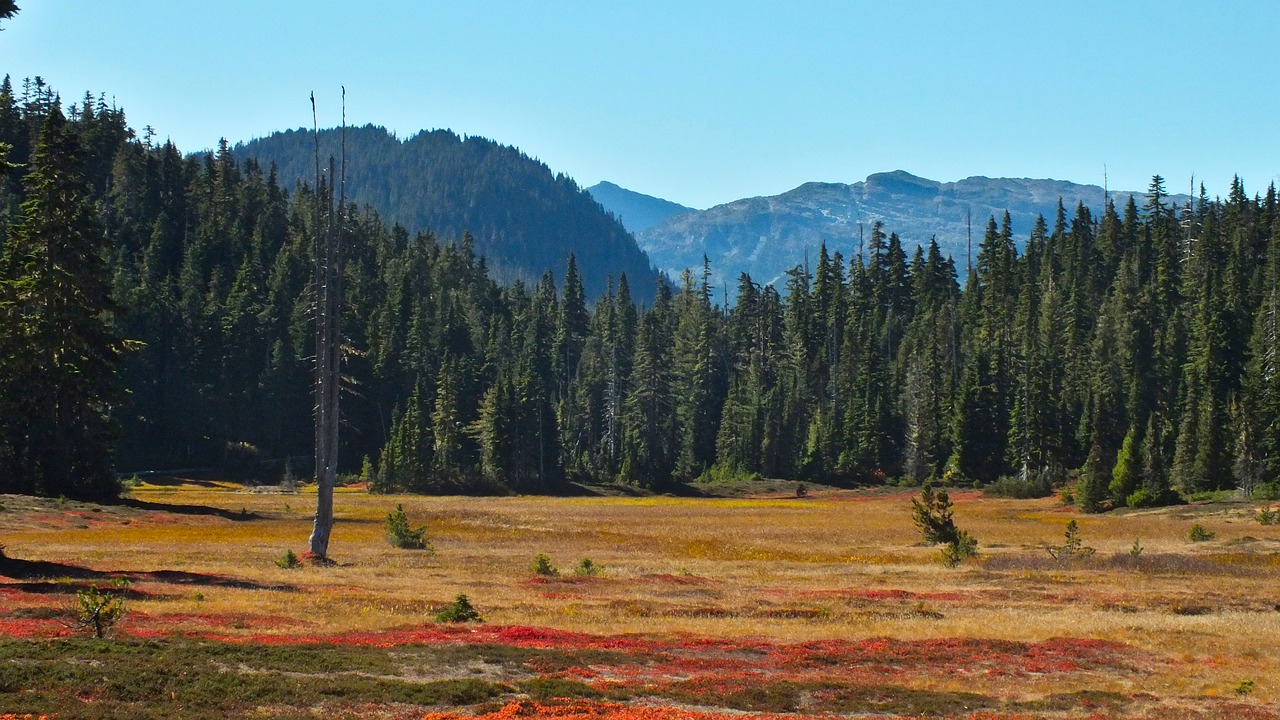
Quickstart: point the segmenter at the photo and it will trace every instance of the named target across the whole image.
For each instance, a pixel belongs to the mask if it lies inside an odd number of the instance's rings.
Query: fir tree
[[[0,263],[3,286],[0,290],[0,324],[6,326],[3,375],[0,379],[0,408],[4,408],[7,442],[0,443],[0,472],[11,490],[101,499],[113,496],[117,489],[111,456],[116,433],[110,412],[125,400],[115,372],[128,345],[114,333],[109,316],[118,308],[111,297],[106,263],[107,239],[93,207],[90,189],[83,179],[83,158],[79,138],[55,104],[45,119],[25,184],[27,198],[22,204],[20,222],[10,228]]]

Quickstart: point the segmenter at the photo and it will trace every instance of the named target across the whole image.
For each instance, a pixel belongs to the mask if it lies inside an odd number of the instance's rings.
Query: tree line
[[[1276,365],[1280,272],[1280,218],[1274,186],[1251,198],[1237,179],[1226,197],[1171,204],[1157,175],[1143,205],[1063,208],[1038,222],[1019,250],[1007,217],[989,219],[975,256],[962,270],[933,243],[911,250],[878,223],[850,258],[821,247],[814,265],[797,264],[780,288],[740,276],[732,303],[717,304],[708,264],[650,289],[653,300],[639,305],[624,273],[590,302],[572,255],[561,274],[499,286],[469,234],[447,240],[385,223],[368,206],[339,208],[345,258],[342,449],[346,468],[385,492],[557,491],[568,482],[624,482],[659,491],[693,480],[745,476],[860,482],[887,480],[999,483],[1033,493],[1071,486],[1086,510],[1161,504],[1204,490],[1275,486],[1280,478],[1280,381]],[[326,187],[281,186],[274,168],[236,159],[228,146],[192,157],[127,128],[122,110],[87,95],[64,115],[59,97],[37,79],[16,91],[7,79],[0,88],[0,134],[12,165],[0,183],[0,219],[6,240],[0,262],[0,491],[102,496],[115,487],[111,470],[243,464],[246,474],[310,472],[306,461],[255,464],[260,460],[309,457],[312,450],[312,273],[315,199]]]

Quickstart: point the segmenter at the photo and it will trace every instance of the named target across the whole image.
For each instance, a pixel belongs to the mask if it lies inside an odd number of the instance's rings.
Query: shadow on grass
[[[221,486],[217,483],[218,473],[212,469],[190,469],[185,471],[181,470],[162,472],[119,473],[120,478],[135,477],[145,480],[148,485],[163,487],[175,487],[185,485],[193,485],[204,488],[216,489]]]
[[[44,580],[4,584],[4,588],[36,595],[74,595],[94,584],[85,580],[70,582],[59,580]],[[159,594],[136,590],[132,588],[111,588],[111,595],[119,595],[130,601],[145,600],[175,600],[180,599],[184,596],[171,594]]]
[[[55,582],[63,578],[81,581],[109,582],[124,575],[133,581],[142,580],[172,584],[256,590],[296,591],[296,587],[288,584],[262,583],[231,577],[211,574],[168,570],[137,572],[117,570],[105,571],[64,563],[26,560],[8,557],[0,557],[0,575],[19,580],[48,580],[48,582],[31,582],[22,584],[23,591],[35,593],[73,593],[79,588],[73,583]]]
[[[260,515],[250,512],[233,511],[208,506],[183,504],[165,503],[140,500],[135,498],[121,498],[116,504],[138,510],[185,515],[212,516],[238,522],[261,519]]]

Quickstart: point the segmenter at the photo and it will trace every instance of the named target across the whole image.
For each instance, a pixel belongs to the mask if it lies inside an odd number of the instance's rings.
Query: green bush
[[[1239,496],[1237,490],[1207,490],[1188,494],[1184,498],[1187,502],[1206,503],[1216,503],[1229,501]]]
[[[262,452],[253,444],[246,442],[229,442],[224,445],[222,470],[228,478],[239,481],[256,483],[261,481],[264,467]]]
[[[558,569],[554,567],[549,556],[544,553],[539,553],[534,559],[531,569],[535,575],[546,577],[552,577],[560,575]]]
[[[1140,557],[1144,549],[1140,542],[1140,539],[1135,538],[1135,540],[1129,551],[1129,556],[1134,559]]]
[[[697,478],[697,482],[711,484],[727,484],[759,481],[763,479],[762,475],[757,472],[744,470],[733,464],[718,463],[709,467]]]
[[[1259,509],[1255,517],[1260,524],[1269,525],[1280,524],[1280,510],[1274,509],[1270,506],[1266,506]],[[0,548],[0,557],[2,557],[2,548]]]
[[[921,491],[920,498],[912,500],[913,510],[913,520],[926,544],[932,545],[943,544],[942,559],[946,567],[956,567],[967,559],[977,555],[978,541],[966,531],[958,529],[954,522],[952,503],[945,489],[935,489],[931,482],[926,482]]]
[[[1080,535],[1077,521],[1073,519],[1068,523],[1065,533],[1064,544],[1060,546],[1047,548],[1050,555],[1057,559],[1068,560],[1090,556],[1095,552],[1095,548],[1083,545]]]
[[[1276,479],[1255,488],[1252,494],[1252,498],[1263,500],[1280,500],[1280,479]]]
[[[465,594],[459,594],[454,601],[438,612],[435,616],[436,622],[446,623],[483,622],[482,618],[472,605]]]
[[[385,525],[387,540],[392,546],[403,549],[424,550],[433,551],[430,544],[425,538],[426,526],[412,528],[404,511],[402,505],[398,504],[395,511],[388,514]]]
[[[547,702],[560,698],[599,698],[604,695],[601,691],[580,681],[565,678],[551,677],[535,677],[520,682],[517,687],[532,699],[539,702]]]
[[[589,558],[583,558],[574,569],[574,575],[579,576],[596,576],[600,574],[603,569]]]
[[[1203,542],[1212,540],[1216,537],[1216,533],[1203,527],[1203,526],[1197,523],[1192,525],[1188,533],[1189,540],[1193,542]]]
[[[283,556],[275,561],[278,566],[285,569],[297,569],[302,567],[302,563],[296,554],[290,548]]]
[[[945,544],[942,551],[943,564],[951,568],[956,567],[968,559],[977,556],[978,541],[966,531],[958,530],[955,539]]]
[[[1149,508],[1185,504],[1185,501],[1176,492],[1168,491],[1162,494],[1153,492],[1147,488],[1143,487],[1130,494],[1125,501],[1126,505],[1133,508]]]
[[[76,594],[76,625],[84,629],[91,630],[96,638],[102,639],[125,613],[123,593],[103,592],[92,584],[87,590],[79,590]]]
[[[1031,473],[1025,478],[1013,476],[1003,476],[985,487],[982,492],[988,496],[1021,499],[1028,499],[1048,497],[1053,494],[1053,490],[1048,473]]]

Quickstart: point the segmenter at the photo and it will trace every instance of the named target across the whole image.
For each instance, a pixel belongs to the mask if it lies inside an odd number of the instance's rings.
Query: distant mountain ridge
[[[607,181],[603,181],[586,189],[606,210],[614,214],[631,233],[639,233],[674,216],[697,211],[692,208],[667,200],[626,189]]]
[[[1017,244],[1024,245],[1038,215],[1043,215],[1052,227],[1060,198],[1070,218],[1081,201],[1098,217],[1104,206],[1104,188],[1056,180],[972,177],[950,183],[931,180],[900,171],[872,174],[864,181],[851,184],[810,182],[777,196],[748,198],[673,217],[637,233],[637,239],[657,266],[674,277],[686,267],[699,267],[705,254],[722,281],[733,287],[740,272],[747,272],[759,283],[779,282],[786,270],[815,257],[824,241],[830,251],[852,258],[874,221],[882,221],[886,233],[896,232],[909,252],[936,236],[943,253],[953,256],[958,266],[964,268],[968,230],[966,216],[972,217],[973,253],[991,216],[999,222],[1007,209]],[[1132,194],[1140,207],[1145,201],[1145,193],[1111,191],[1110,198],[1121,209]],[[1186,196],[1174,195],[1169,202],[1185,202]]]
[[[589,296],[600,295],[609,281],[626,272],[633,293],[639,298],[652,297],[659,276],[631,234],[588,193],[565,174],[555,174],[545,165],[512,147],[479,137],[462,138],[448,130],[424,131],[402,141],[383,128],[370,125],[346,129],[347,195],[354,203],[371,205],[386,222],[402,224],[411,234],[430,230],[440,241],[455,241],[468,231],[499,281],[535,280],[549,269],[561,281],[569,255],[574,254]],[[314,135],[307,129],[284,131],[233,146],[236,159],[254,158],[264,167],[274,162],[281,184],[291,188],[296,181],[314,182]],[[339,156],[343,133],[336,128],[319,132],[321,159]]]

